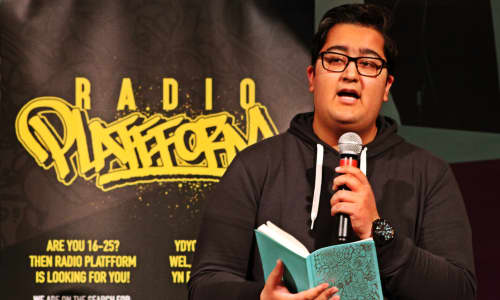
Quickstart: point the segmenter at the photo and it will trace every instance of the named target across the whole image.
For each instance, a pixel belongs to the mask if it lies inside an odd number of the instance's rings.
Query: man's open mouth
[[[343,89],[337,92],[338,97],[339,96],[344,97],[350,97],[358,99],[360,98],[360,94],[355,90],[347,89]]]

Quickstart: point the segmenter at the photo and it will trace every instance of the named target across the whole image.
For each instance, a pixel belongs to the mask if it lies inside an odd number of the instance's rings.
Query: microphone
[[[360,158],[360,154],[362,149],[362,142],[361,137],[357,134],[353,132],[347,132],[342,135],[339,139],[338,143],[340,158],[340,166],[350,166],[359,167]],[[339,213],[338,241],[343,243],[347,241],[348,232],[351,227],[349,215],[343,213]],[[350,190],[346,185],[343,185],[338,188],[338,190]]]

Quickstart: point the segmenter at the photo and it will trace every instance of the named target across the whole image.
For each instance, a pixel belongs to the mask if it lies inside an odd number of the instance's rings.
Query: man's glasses
[[[333,72],[343,72],[347,67],[351,61],[354,61],[358,74],[369,77],[377,77],[381,73],[382,69],[387,67],[387,63],[384,59],[380,58],[370,57],[351,57],[340,53],[325,51],[327,52],[322,52],[318,55],[321,57],[322,65],[324,69]]]

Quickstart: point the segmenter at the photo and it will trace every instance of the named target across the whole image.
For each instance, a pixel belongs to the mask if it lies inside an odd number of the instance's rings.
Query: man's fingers
[[[316,300],[329,300],[332,295],[338,291],[339,290],[335,287],[331,287],[323,291],[318,297],[314,298]],[[337,298],[338,299],[339,299],[338,295]]]
[[[361,185],[361,181],[351,174],[344,174],[337,176],[333,181],[333,185],[332,190],[336,191],[341,186],[345,185],[351,190],[356,190],[359,185]]]
[[[368,180],[365,174],[359,168],[351,166],[344,166],[340,167],[340,166],[335,168],[335,172],[343,174],[350,174],[356,178],[361,182],[364,184],[368,183]]]
[[[270,274],[267,280],[266,285],[276,286],[281,285],[282,279],[283,274],[284,270],[283,262],[282,261],[278,259],[275,267]]]
[[[328,283],[324,283],[315,287],[299,293],[295,294],[296,298],[299,299],[306,299],[310,300],[317,299],[317,297],[321,295],[328,287],[329,286]]]
[[[355,211],[356,207],[354,204],[346,202],[342,202],[335,204],[331,209],[331,215],[333,216],[339,213],[343,213],[349,215],[349,216],[353,215],[354,211]]]
[[[358,201],[356,196],[352,191],[344,190],[340,190],[336,192],[335,193],[331,198],[330,201],[331,206],[333,206],[340,202],[342,202],[357,203]]]

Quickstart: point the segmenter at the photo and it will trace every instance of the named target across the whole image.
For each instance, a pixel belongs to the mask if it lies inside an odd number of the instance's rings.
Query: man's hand
[[[295,294],[290,293],[287,288],[283,285],[282,280],[284,269],[282,261],[278,259],[276,266],[270,274],[260,295],[260,299],[263,300],[286,299],[291,300],[326,300],[330,299],[335,300],[340,300],[339,296],[330,297],[339,290],[336,287],[328,288],[329,284],[325,283],[321,284],[311,289]]]
[[[332,216],[338,213],[344,213],[350,216],[351,223],[354,231],[360,239],[365,239],[371,237],[372,222],[380,217],[377,210],[375,199],[371,186],[367,178],[360,169],[352,166],[342,166],[335,169],[336,173],[342,173],[342,175],[337,176],[334,180],[332,189],[336,191],[330,200],[331,206],[331,214]],[[350,190],[337,190],[342,185],[346,185]]]

